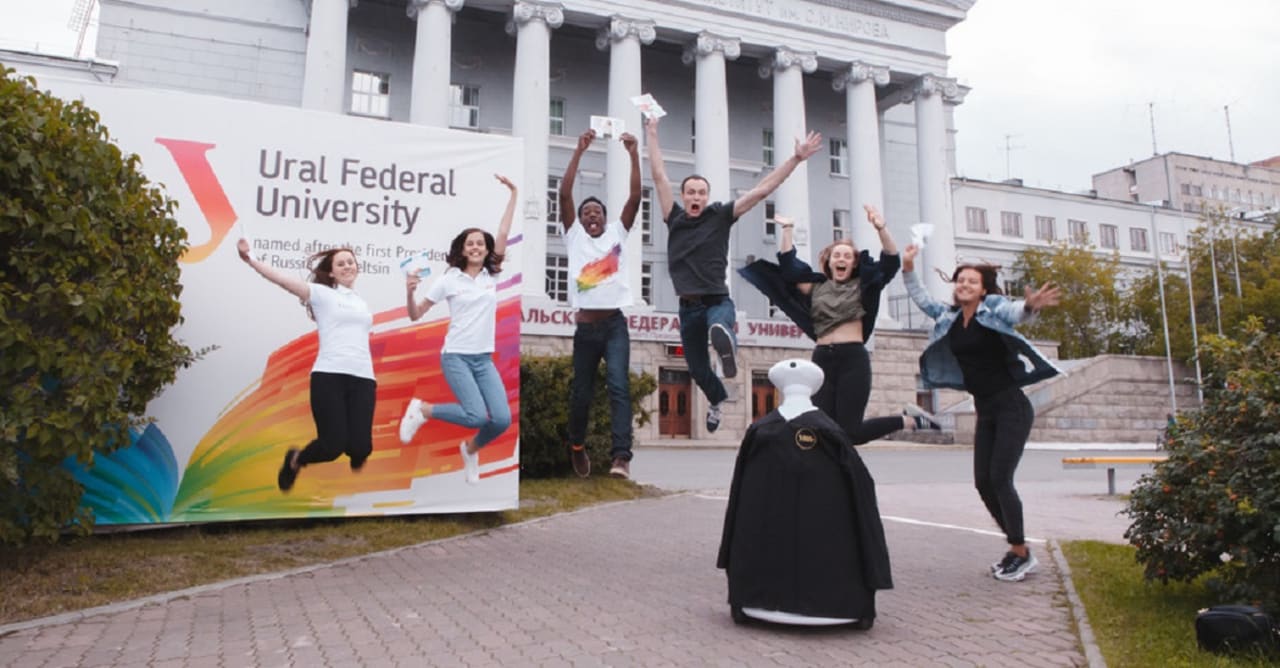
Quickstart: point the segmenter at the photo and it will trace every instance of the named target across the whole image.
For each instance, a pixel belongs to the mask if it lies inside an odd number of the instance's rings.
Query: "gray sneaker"
[[[715,432],[720,424],[722,419],[722,412],[720,404],[711,404],[708,410],[706,418],[706,427],[709,432]]]
[[[914,404],[904,404],[903,415],[913,421],[917,430],[941,430],[941,425],[936,417]]]
[[[1024,579],[1028,573],[1032,572],[1039,563],[1029,549],[1026,557],[1022,557],[1015,555],[1005,563],[1000,570],[994,573],[995,578],[1002,581],[1020,581]]]
[[[711,345],[720,360],[723,378],[734,378],[737,374],[735,350],[732,336],[726,327],[716,322],[709,329],[709,337]]]

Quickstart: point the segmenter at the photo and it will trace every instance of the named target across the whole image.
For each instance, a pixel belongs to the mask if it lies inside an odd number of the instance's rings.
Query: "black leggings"
[[[869,356],[864,343],[857,343],[819,344],[813,351],[812,360],[825,373],[823,385],[813,397],[814,404],[842,427],[851,438],[854,445],[861,445],[902,429],[904,423],[901,417],[881,417],[863,421],[873,380]]]
[[[1022,504],[1013,483],[1013,477],[1022,455],[1034,421],[1034,409],[1019,387],[1012,387],[983,398],[975,398],[976,423],[974,447],[974,474],[975,486],[988,510],[1006,536],[1011,546],[1025,543]]]
[[[318,437],[303,449],[298,458],[299,466],[335,460],[344,453],[357,469],[372,452],[372,425],[376,394],[375,380],[339,373],[313,372],[310,377],[310,403]]]

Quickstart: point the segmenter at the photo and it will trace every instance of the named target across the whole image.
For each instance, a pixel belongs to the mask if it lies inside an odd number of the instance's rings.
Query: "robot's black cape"
[[[727,571],[730,606],[782,611],[809,616],[874,619],[874,591],[892,588],[889,558],[872,477],[844,431],[824,413],[814,410],[787,421],[776,409],[749,427],[736,460],[717,564]]]

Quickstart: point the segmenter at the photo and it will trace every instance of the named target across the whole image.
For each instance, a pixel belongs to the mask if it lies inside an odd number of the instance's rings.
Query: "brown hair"
[[[308,281],[332,288],[336,286],[336,280],[333,276],[333,262],[336,255],[341,252],[348,252],[355,258],[355,251],[347,247],[335,247],[314,254],[309,257],[307,263],[310,270]]]
[[[818,260],[820,271],[829,279],[833,279],[833,275],[830,267],[830,258],[836,246],[843,245],[847,245],[853,250],[854,258],[854,263],[853,268],[857,269],[859,258],[859,250],[851,239],[840,239],[831,243],[820,252]]]
[[[964,264],[957,267],[954,271],[949,282],[953,283],[957,280],[960,273],[965,270],[972,270],[980,273],[982,286],[987,295],[1002,295],[1003,293],[998,282],[998,272],[1000,268],[998,265],[984,264]]]
[[[464,271],[468,263],[464,253],[464,248],[467,237],[474,232],[482,233],[488,253],[483,262],[484,268],[491,274],[495,275],[501,272],[501,266],[506,256],[495,252],[495,240],[492,234],[480,228],[472,227],[462,231],[452,240],[446,262],[450,266],[455,267]]]

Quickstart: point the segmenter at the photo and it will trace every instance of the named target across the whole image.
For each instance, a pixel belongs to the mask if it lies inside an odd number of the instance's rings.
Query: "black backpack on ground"
[[[1247,652],[1254,651],[1274,655],[1280,648],[1280,629],[1267,614],[1257,607],[1238,605],[1220,605],[1200,610],[1195,620],[1197,643],[1201,649],[1217,653]]]

